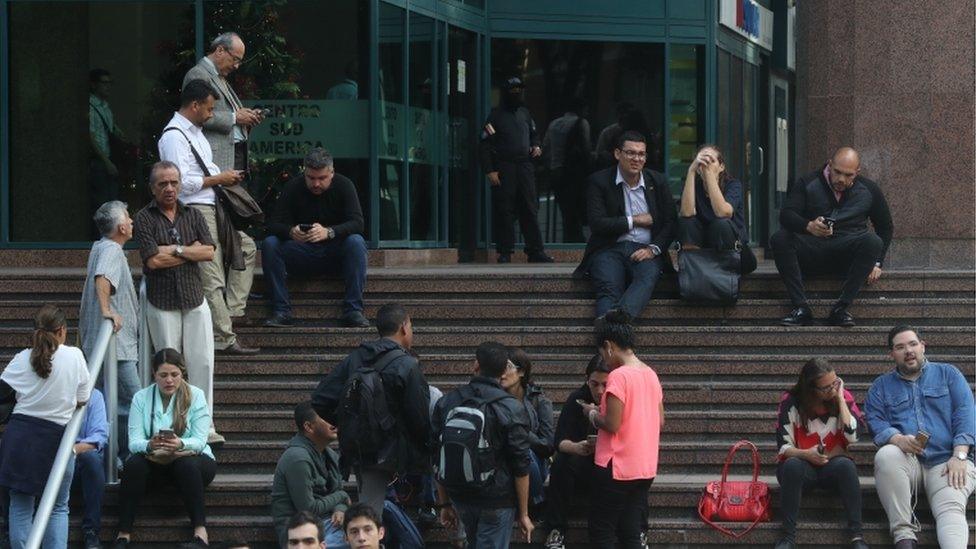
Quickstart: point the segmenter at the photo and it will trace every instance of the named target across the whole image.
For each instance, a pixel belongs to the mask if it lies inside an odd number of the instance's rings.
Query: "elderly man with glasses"
[[[587,185],[587,213],[591,233],[583,258],[574,275],[580,277],[588,276],[592,279],[596,293],[596,315],[599,320],[611,309],[622,309],[637,318],[649,300],[661,273],[663,262],[661,255],[673,238],[676,222],[676,212],[670,188],[664,175],[646,168],[647,146],[645,137],[638,132],[626,131],[619,138],[614,154],[618,165],[590,175]]]

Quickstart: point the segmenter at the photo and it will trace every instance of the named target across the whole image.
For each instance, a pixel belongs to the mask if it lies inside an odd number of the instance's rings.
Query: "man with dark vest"
[[[673,239],[676,222],[676,212],[670,188],[664,175],[645,168],[647,149],[645,137],[638,132],[628,131],[621,135],[614,151],[617,165],[592,174],[587,183],[587,213],[591,233],[583,259],[573,275],[577,277],[590,276],[596,291],[596,315],[599,319],[610,309],[621,308],[636,319],[646,305],[660,276],[663,263],[661,255]]]
[[[511,77],[503,84],[500,105],[491,111],[482,132],[479,152],[482,165],[492,187],[492,205],[494,214],[496,247],[498,252],[498,263],[510,263],[515,243],[514,223],[517,212],[519,224],[525,240],[525,252],[529,262],[548,263],[555,261],[545,253],[542,237],[537,218],[538,201],[532,160],[542,155],[535,123],[528,109],[523,106],[522,92],[525,86],[519,77]]]
[[[825,166],[797,180],[791,187],[780,215],[781,230],[771,236],[770,243],[777,268],[786,288],[794,310],[780,322],[785,326],[808,325],[814,320],[803,287],[802,274],[841,274],[846,277],[839,297],[826,320],[832,325],[850,327],[856,324],[848,309],[865,283],[870,284],[878,280],[882,273],[882,265],[892,238],[893,224],[889,207],[877,183],[860,176],[860,155],[851,147],[841,147]],[[868,220],[874,228],[874,233],[868,229]]]

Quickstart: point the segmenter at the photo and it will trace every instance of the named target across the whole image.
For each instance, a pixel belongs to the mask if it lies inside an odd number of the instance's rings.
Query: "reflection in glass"
[[[671,108],[671,119],[669,123],[669,140],[668,144],[669,162],[669,181],[673,192],[680,193],[683,178],[703,138],[704,120],[702,93],[701,65],[699,62],[700,46],[675,44],[671,46],[669,63],[671,90],[670,104]]]
[[[405,15],[405,10],[380,2],[379,15],[379,103],[381,121],[379,131],[379,166],[380,240],[402,240],[405,236],[401,225],[402,215],[402,166],[405,150],[404,144],[407,112],[404,107],[403,78],[403,31]]]
[[[477,160],[472,148],[478,139],[478,124],[475,119],[477,111],[476,75],[475,62],[477,51],[477,34],[455,27],[449,27],[447,91],[448,113],[447,119],[449,182],[449,223],[451,239],[449,243],[459,249],[459,262],[472,261],[479,234],[478,220],[483,217],[479,215],[481,204],[482,177],[477,170]]]
[[[495,85],[510,74],[520,75],[526,83],[525,101],[542,134],[552,122],[566,113],[573,98],[583,98],[581,107],[590,128],[591,161],[588,168],[578,168],[588,172],[609,167],[615,164],[613,153],[616,138],[625,130],[631,129],[642,132],[649,141],[647,166],[652,169],[663,169],[663,152],[660,143],[664,120],[664,47],[660,44],[512,39],[492,39],[492,75]],[[567,179],[544,169],[538,180],[540,205],[539,220],[546,242],[582,242],[588,234],[588,227],[580,234],[566,228],[554,188],[564,181],[573,181],[574,185],[585,185],[585,177]],[[540,171],[548,162],[545,156],[539,166]],[[497,89],[493,89],[493,103],[497,103]],[[577,212],[579,219],[585,219],[585,212]],[[585,204],[579,203],[577,209],[585,209]]]
[[[408,124],[410,184],[410,240],[437,240],[437,180],[439,164],[436,143],[436,125],[434,108],[435,80],[433,72],[436,50],[434,46],[435,24],[433,19],[412,13],[409,26],[409,90],[410,104]]]

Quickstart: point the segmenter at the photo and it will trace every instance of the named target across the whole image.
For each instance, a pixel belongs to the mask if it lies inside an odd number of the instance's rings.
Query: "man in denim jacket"
[[[965,512],[968,499],[976,486],[976,469],[973,462],[973,447],[976,440],[976,423],[973,394],[963,374],[953,365],[926,361],[924,344],[915,328],[899,325],[888,333],[889,354],[895,361],[896,369],[875,379],[869,391],[865,408],[868,423],[879,451],[875,454],[874,465],[877,492],[888,517],[896,549],[907,549],[917,547],[918,520],[913,516],[913,493],[923,486],[935,519],[939,545],[943,549],[960,549],[968,547],[969,529]],[[923,432],[929,435],[927,443],[918,434]]]

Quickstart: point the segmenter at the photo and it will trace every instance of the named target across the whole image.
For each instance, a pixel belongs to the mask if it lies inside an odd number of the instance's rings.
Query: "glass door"
[[[448,32],[446,93],[447,101],[446,133],[447,137],[446,149],[448,181],[447,222],[449,229],[450,245],[458,248],[460,262],[472,261],[478,238],[480,213],[482,209],[482,179],[477,168],[476,145],[478,141],[477,101],[479,85],[478,72],[478,37],[476,33],[449,25]]]

